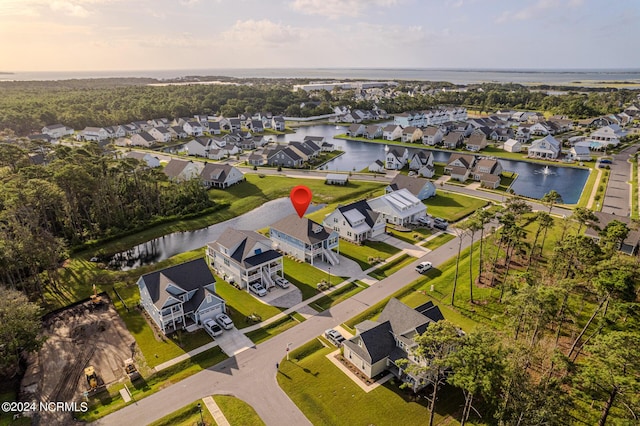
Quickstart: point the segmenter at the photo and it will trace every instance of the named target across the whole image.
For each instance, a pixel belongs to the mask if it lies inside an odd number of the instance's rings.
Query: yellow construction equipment
[[[101,297],[97,295],[97,289],[95,284],[93,284],[93,293],[90,297],[92,302],[97,305],[101,303],[102,302]]]
[[[89,366],[84,369],[87,382],[89,386],[89,390],[95,390],[98,386],[98,379],[97,375],[93,366]]]
[[[134,362],[132,358],[128,358],[130,359],[125,360],[125,371],[131,381],[141,377],[140,374],[135,366]]]

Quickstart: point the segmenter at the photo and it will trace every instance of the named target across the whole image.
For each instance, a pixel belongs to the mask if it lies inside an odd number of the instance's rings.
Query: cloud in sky
[[[291,7],[295,10],[302,13],[312,15],[322,15],[333,19],[344,16],[351,17],[355,17],[361,15],[366,9],[376,7],[391,7],[399,4],[401,0],[295,0],[291,2]]]
[[[51,70],[243,67],[252,68],[277,67],[367,67],[572,68],[589,68],[597,65],[581,46],[599,52],[599,61],[610,67],[640,68],[640,53],[628,48],[628,41],[636,38],[636,27],[628,18],[640,16],[640,2],[636,0],[618,0],[603,7],[594,0],[535,0],[526,3],[509,0],[449,0],[438,2],[419,0],[151,0],[0,0],[0,40],[11,40],[11,43],[0,43],[1,70]],[[497,52],[519,52],[514,55],[487,54]]]

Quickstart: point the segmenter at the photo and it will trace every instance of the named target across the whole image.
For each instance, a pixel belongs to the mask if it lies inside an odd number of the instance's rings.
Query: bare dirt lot
[[[107,296],[102,293],[101,303],[95,304],[91,301],[86,301],[49,315],[43,320],[43,330],[46,340],[41,350],[31,357],[21,387],[21,400],[47,402],[83,402],[83,393],[90,390],[84,371],[86,367],[93,366],[98,377],[99,388],[125,379],[124,360],[134,357],[135,341],[118,315]],[[40,411],[40,419],[34,419],[39,424],[59,424],[61,420],[71,421],[70,415],[63,420],[59,415],[54,419]]]

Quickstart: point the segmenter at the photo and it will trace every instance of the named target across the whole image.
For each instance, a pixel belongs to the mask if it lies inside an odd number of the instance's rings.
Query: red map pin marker
[[[300,185],[293,188],[290,193],[290,199],[296,211],[300,218],[302,218],[306,211],[312,199],[312,194],[311,190],[307,187],[303,185]]]

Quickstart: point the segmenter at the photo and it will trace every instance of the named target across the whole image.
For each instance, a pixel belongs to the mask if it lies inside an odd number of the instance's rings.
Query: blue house
[[[339,264],[339,259],[334,250],[339,253],[339,236],[338,232],[327,228],[307,218],[299,218],[297,214],[293,214],[273,224],[270,229],[270,236],[273,248],[293,256],[298,259],[309,263],[313,265],[315,259],[319,258],[332,265]]]
[[[142,306],[163,333],[167,334],[178,329],[187,328],[188,331],[199,328],[206,320],[214,318],[217,314],[224,313],[226,309],[226,302],[216,293],[215,280],[204,259],[202,258],[143,275],[139,278],[137,284],[139,289]]]

